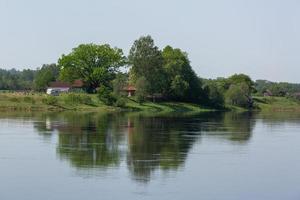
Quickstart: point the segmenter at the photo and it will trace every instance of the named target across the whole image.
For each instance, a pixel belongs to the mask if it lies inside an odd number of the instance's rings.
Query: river
[[[0,200],[44,200],[121,199],[190,200],[194,199],[217,200],[264,200],[268,199],[277,200],[300,199],[300,113],[229,113],[174,114],[162,115],[131,113],[74,113],[70,112],[56,113],[11,113],[0,113]]]

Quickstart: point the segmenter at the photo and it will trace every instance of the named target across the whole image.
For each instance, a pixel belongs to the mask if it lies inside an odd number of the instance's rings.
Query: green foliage
[[[115,95],[120,96],[125,96],[126,94],[126,92],[124,92],[124,88],[128,85],[128,79],[127,75],[122,73],[118,73],[116,76],[116,77],[113,81],[113,91]]]
[[[115,103],[114,102],[114,106],[119,107],[125,107],[126,105],[126,99],[123,97],[118,97]]]
[[[59,102],[58,101],[57,97],[52,96],[48,96],[44,98],[43,97],[42,101],[44,104],[51,105],[55,105]]]
[[[35,104],[35,99],[31,97],[27,96],[23,98],[23,101],[27,103]]]
[[[223,94],[215,83],[210,83],[212,84],[207,85],[208,101],[208,105],[217,108],[223,108],[225,103],[224,94]]]
[[[161,52],[155,44],[151,36],[143,36],[134,42],[134,43],[130,50],[129,56],[128,56],[130,64],[132,67],[130,73],[133,74],[129,77],[136,79],[131,81],[135,83],[139,77],[144,77],[149,83],[145,89],[148,94],[161,93],[163,92],[165,83],[165,74],[163,68],[163,58]]]
[[[251,107],[251,100],[249,96],[249,92],[247,91],[248,85],[244,83],[242,83],[238,85],[231,85],[227,92],[226,93],[226,100],[228,104],[236,106],[245,107]]]
[[[40,91],[44,91],[47,87],[50,82],[54,81],[58,78],[59,74],[59,69],[57,65],[55,64],[44,64],[41,69],[37,71],[37,73],[34,82],[34,86],[35,90]]]
[[[272,96],[276,96],[278,97],[291,95],[295,93],[299,93],[300,91],[300,84],[289,83],[283,82],[272,82],[264,80],[257,80],[255,83],[255,87],[257,91],[258,95],[263,95],[266,91],[270,92]]]
[[[61,69],[60,79],[71,82],[76,79],[80,79],[84,81],[87,87],[88,91],[92,92],[100,85],[108,86],[112,80],[113,80],[118,69],[126,63],[125,57],[121,49],[116,48],[112,48],[107,44],[103,45],[89,44],[82,44],[77,47],[73,49],[71,53],[67,55],[62,55],[58,62]]]
[[[20,71],[19,71],[15,69],[8,70],[0,69],[0,90],[31,90],[33,87],[33,82],[36,72],[35,70],[31,70],[27,69]]]
[[[65,95],[64,96],[64,102],[67,104],[83,104],[90,105],[92,104],[92,100],[91,97],[85,94],[78,94],[70,93]]]
[[[13,97],[9,99],[9,101],[14,102],[20,102],[20,98],[19,100],[17,97]]]
[[[110,105],[108,106],[114,105],[117,100],[117,99],[110,88],[102,85],[102,87],[101,85],[98,91],[98,96],[99,100],[103,102],[106,105]]]
[[[163,66],[166,76],[166,82],[165,87],[166,95],[170,98],[174,100],[184,101],[189,102],[200,103],[205,96],[202,89],[202,83],[193,70],[190,64],[187,53],[184,52],[179,49],[173,48],[169,46],[166,46],[163,51],[162,54],[164,62]]]
[[[141,104],[141,103],[145,102],[147,96],[147,92],[146,88],[147,88],[149,83],[147,81],[145,77],[140,77],[136,82],[136,92],[135,94],[137,102]]]

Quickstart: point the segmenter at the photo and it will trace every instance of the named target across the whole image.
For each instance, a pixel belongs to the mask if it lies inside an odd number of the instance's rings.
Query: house
[[[76,80],[72,83],[71,83],[59,81],[52,82],[50,83],[48,88],[47,89],[47,94],[57,94],[63,92],[68,92],[72,90],[81,90],[83,88],[84,84],[82,80]]]
[[[272,92],[270,90],[266,90],[263,94],[264,97],[269,97],[273,96]]]
[[[291,96],[298,100],[300,100],[300,93],[295,93]]]
[[[136,91],[136,88],[134,86],[130,85],[127,86],[122,90],[126,92],[128,97],[130,97],[134,95]]]

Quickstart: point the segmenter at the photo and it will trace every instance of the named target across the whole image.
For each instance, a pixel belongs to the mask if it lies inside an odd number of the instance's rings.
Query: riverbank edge
[[[139,112],[162,113],[178,113],[217,112],[223,112],[227,111],[242,112],[256,111],[265,112],[300,112],[300,102],[295,100],[282,97],[254,97],[255,109],[251,109],[251,110],[239,107],[233,106],[227,106],[221,109],[215,109],[195,104],[190,103],[178,102],[147,102],[140,104],[131,99],[127,99],[126,105],[124,107],[120,107],[108,106],[98,102],[94,104],[89,105],[81,104],[67,104],[62,101],[58,101],[57,103],[52,105],[48,105],[44,103],[40,100],[41,96],[34,96],[30,97],[35,100],[30,102],[23,101],[26,96],[23,95],[6,98],[0,98],[0,111],[3,112],[17,111],[28,112],[57,112],[64,111],[87,112]]]

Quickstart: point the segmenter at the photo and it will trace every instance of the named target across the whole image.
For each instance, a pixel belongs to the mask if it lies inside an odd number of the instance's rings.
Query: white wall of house
[[[55,90],[61,92],[67,92],[71,89],[68,87],[49,87],[47,90],[47,94],[48,92],[48,91]]]

